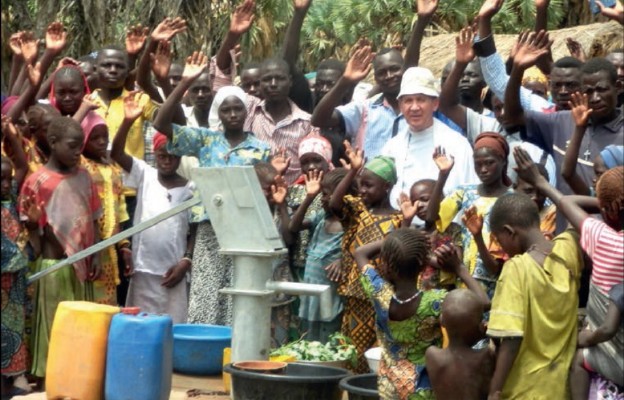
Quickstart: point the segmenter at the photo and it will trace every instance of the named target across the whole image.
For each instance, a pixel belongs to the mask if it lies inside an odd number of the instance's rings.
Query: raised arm
[[[418,66],[419,62],[421,45],[425,30],[431,21],[434,14],[438,6],[438,0],[417,0],[417,20],[414,26],[412,33],[408,42],[404,60],[404,69],[415,66]]]
[[[456,38],[456,57],[454,65],[442,88],[439,100],[439,110],[459,126],[465,131],[467,127],[466,114],[466,108],[459,103],[458,92],[458,87],[465,69],[475,56],[472,46],[474,35],[470,27],[464,27]]]
[[[335,108],[341,104],[345,93],[353,90],[358,83],[367,76],[372,67],[371,63],[374,57],[370,46],[362,46],[355,51],[347,64],[343,75],[336,84],[321,100],[314,110],[311,121],[312,125],[320,128],[336,126],[340,124],[340,118]]]
[[[140,24],[129,27],[126,32],[125,45],[128,56],[128,70],[135,76],[145,71],[139,71],[135,69],[138,55],[144,49],[149,30],[148,28]]]
[[[483,220],[483,216],[478,213],[476,208],[474,205],[466,210],[462,218],[462,223],[471,233],[475,241],[479,255],[484,265],[490,274],[495,275],[499,274],[503,263],[501,260],[497,260],[490,252],[485,242],[482,234]]]
[[[2,133],[10,145],[12,152],[10,158],[13,164],[14,170],[13,178],[17,185],[18,193],[28,171],[28,165],[26,157],[20,137],[16,128],[8,116],[2,115]]]
[[[64,49],[67,43],[67,33],[64,26],[61,22],[52,22],[47,28],[45,38],[45,42],[46,48],[42,56],[38,62],[40,72],[42,77],[45,75],[55,59]]]
[[[232,15],[229,29],[217,53],[216,60],[217,67],[222,71],[229,71],[232,64],[231,52],[240,41],[240,37],[250,29],[255,17],[255,0],[246,0],[237,7]]]
[[[536,20],[535,25],[534,32],[537,33],[541,31],[547,31],[547,27],[548,9],[550,0],[535,0],[536,16]],[[552,54],[549,48],[547,53],[543,56],[538,59],[536,65],[544,74],[548,76],[550,74],[553,62]]]
[[[39,88],[44,71],[41,70],[41,64],[39,61],[35,66],[34,61],[36,57],[36,49],[38,41],[32,36],[27,33],[22,36],[21,43],[23,53],[25,56],[25,62],[24,69],[28,82],[15,103],[7,113],[7,116],[10,117],[13,122],[17,121],[24,111],[34,102],[36,94]]]
[[[379,254],[382,248],[384,240],[380,239],[381,240],[374,241],[361,246],[356,249],[354,253],[354,258],[360,271],[368,264],[370,264],[371,260],[374,259],[377,254]]]
[[[24,64],[24,58],[22,53],[20,44],[21,40],[21,36],[25,33],[22,30],[11,35],[9,42],[9,46],[13,55],[11,59],[11,68],[9,78],[8,92],[11,93],[14,85],[21,71]]]
[[[505,115],[510,125],[515,126],[521,126],[525,124],[523,110],[520,100],[520,91],[522,78],[525,70],[535,64],[538,59],[548,52],[551,44],[547,33],[541,30],[538,34],[525,32],[520,36],[517,47],[517,52],[514,58],[512,70],[505,93],[504,106]]]
[[[309,221],[304,220],[305,215],[309,207],[317,196],[321,191],[321,183],[323,175],[323,171],[310,171],[305,177],[306,196],[303,201],[297,209],[292,218],[289,225],[289,231],[294,232],[298,232],[310,227]]]
[[[483,39],[492,35],[491,22],[492,18],[496,15],[501,8],[504,0],[485,0],[485,1],[479,11],[478,18],[478,30],[479,38]]]
[[[439,170],[439,175],[431,194],[427,209],[426,222],[429,225],[433,225],[439,218],[439,211],[441,202],[444,197],[443,190],[446,182],[454,165],[454,160],[453,156],[447,156],[444,148],[439,146],[435,148],[433,156],[434,161]]]
[[[131,171],[133,163],[133,159],[125,150],[127,136],[131,127],[134,122],[142,113],[142,107],[138,104],[139,91],[134,91],[129,93],[124,99],[124,118],[113,140],[110,157],[116,162],[127,172]]]
[[[570,103],[572,115],[575,121],[575,128],[568,146],[566,150],[561,172],[562,176],[568,184],[574,193],[587,196],[591,195],[590,188],[581,178],[576,171],[578,158],[582,141],[586,130],[588,121],[592,111],[588,105],[588,98],[586,94],[577,93],[572,94]]]
[[[172,130],[173,116],[177,109],[181,108],[181,101],[184,95],[191,85],[207,67],[208,63],[208,58],[203,54],[197,51],[187,58],[181,81],[176,87],[161,107],[153,123],[154,128],[158,131],[166,135],[169,140],[172,140],[173,128]]]
[[[344,196],[346,196],[356,176],[364,164],[364,152],[357,148],[354,149],[349,142],[345,140],[344,143],[346,156],[349,160],[350,164],[350,168],[345,176],[338,185],[334,191],[330,199],[329,206],[335,215],[341,216],[344,202],[343,201]]]
[[[295,69],[299,54],[301,29],[308,10],[311,4],[312,0],[294,0],[294,7],[293,16],[286,32],[284,46],[283,44],[282,56],[285,61],[290,65],[291,71],[294,71]]]
[[[612,20],[616,21],[622,25],[624,25],[624,5],[618,0],[616,0],[613,8],[607,7],[602,4],[599,0],[596,0],[596,3],[600,9],[601,14],[606,17]]]

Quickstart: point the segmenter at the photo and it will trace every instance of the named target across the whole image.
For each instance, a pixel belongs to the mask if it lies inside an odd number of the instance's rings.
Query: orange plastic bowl
[[[263,373],[273,373],[275,374],[283,372],[288,364],[286,362],[266,361],[242,361],[240,362],[233,363],[233,367],[239,369],[246,371],[252,372]]]

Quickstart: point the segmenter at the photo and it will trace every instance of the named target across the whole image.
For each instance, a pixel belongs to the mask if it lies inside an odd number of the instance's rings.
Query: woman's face
[[[507,162],[506,160],[502,160],[494,151],[486,147],[483,147],[475,151],[473,156],[475,171],[481,182],[485,185],[490,185],[495,183],[501,181],[503,172]]]
[[[247,114],[247,111],[244,103],[236,96],[230,96],[225,98],[218,110],[218,116],[222,123],[225,130],[242,130],[244,125]]]
[[[328,163],[323,156],[317,153],[305,153],[300,157],[300,161],[301,169],[302,173],[306,175],[310,172],[313,171],[326,173],[329,169]]]
[[[83,81],[72,75],[63,75],[56,79],[55,78],[54,95],[58,109],[64,115],[73,115],[79,108],[85,95],[85,89]]]

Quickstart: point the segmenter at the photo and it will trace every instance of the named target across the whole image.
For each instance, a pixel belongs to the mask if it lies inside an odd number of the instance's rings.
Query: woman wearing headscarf
[[[236,86],[224,86],[216,94],[211,107],[211,116],[217,116],[219,123],[211,122],[211,128],[182,126],[171,124],[170,140],[167,149],[172,154],[180,156],[192,156],[198,158],[200,167],[218,167],[254,165],[259,162],[268,162],[270,155],[270,148],[268,144],[257,139],[253,133],[244,131],[243,127],[247,112],[247,97],[243,90]],[[220,295],[218,291],[231,285],[232,273],[232,258],[218,253],[219,246],[215,232],[202,205],[192,209],[192,222],[199,224],[193,254],[188,256],[193,258],[193,266],[189,300],[188,322],[221,325],[231,325],[232,304],[230,296]],[[185,89],[193,81],[183,77],[182,81],[162,106],[157,119],[164,113],[170,113],[172,108],[178,105]]]

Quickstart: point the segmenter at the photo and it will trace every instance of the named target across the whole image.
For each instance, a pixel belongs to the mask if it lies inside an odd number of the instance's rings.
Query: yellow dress
[[[569,398],[568,385],[568,373],[576,349],[577,337],[577,327],[578,287],[583,263],[577,232],[566,231],[553,239],[554,248],[546,258],[542,268],[528,253],[516,256],[506,262],[501,273],[493,300],[487,334],[495,338],[522,338],[518,353],[503,387],[501,399],[564,400]]]
[[[90,174],[98,193],[102,207],[102,215],[99,220],[100,236],[101,241],[107,239],[119,232],[120,224],[129,219],[126,209],[121,172],[120,168],[116,165],[104,164],[82,157],[81,163]],[[120,281],[118,267],[118,259],[115,246],[111,246],[101,251],[100,256],[102,271],[100,278],[94,282],[94,294],[95,302],[102,304],[117,305],[117,295],[116,289]]]

